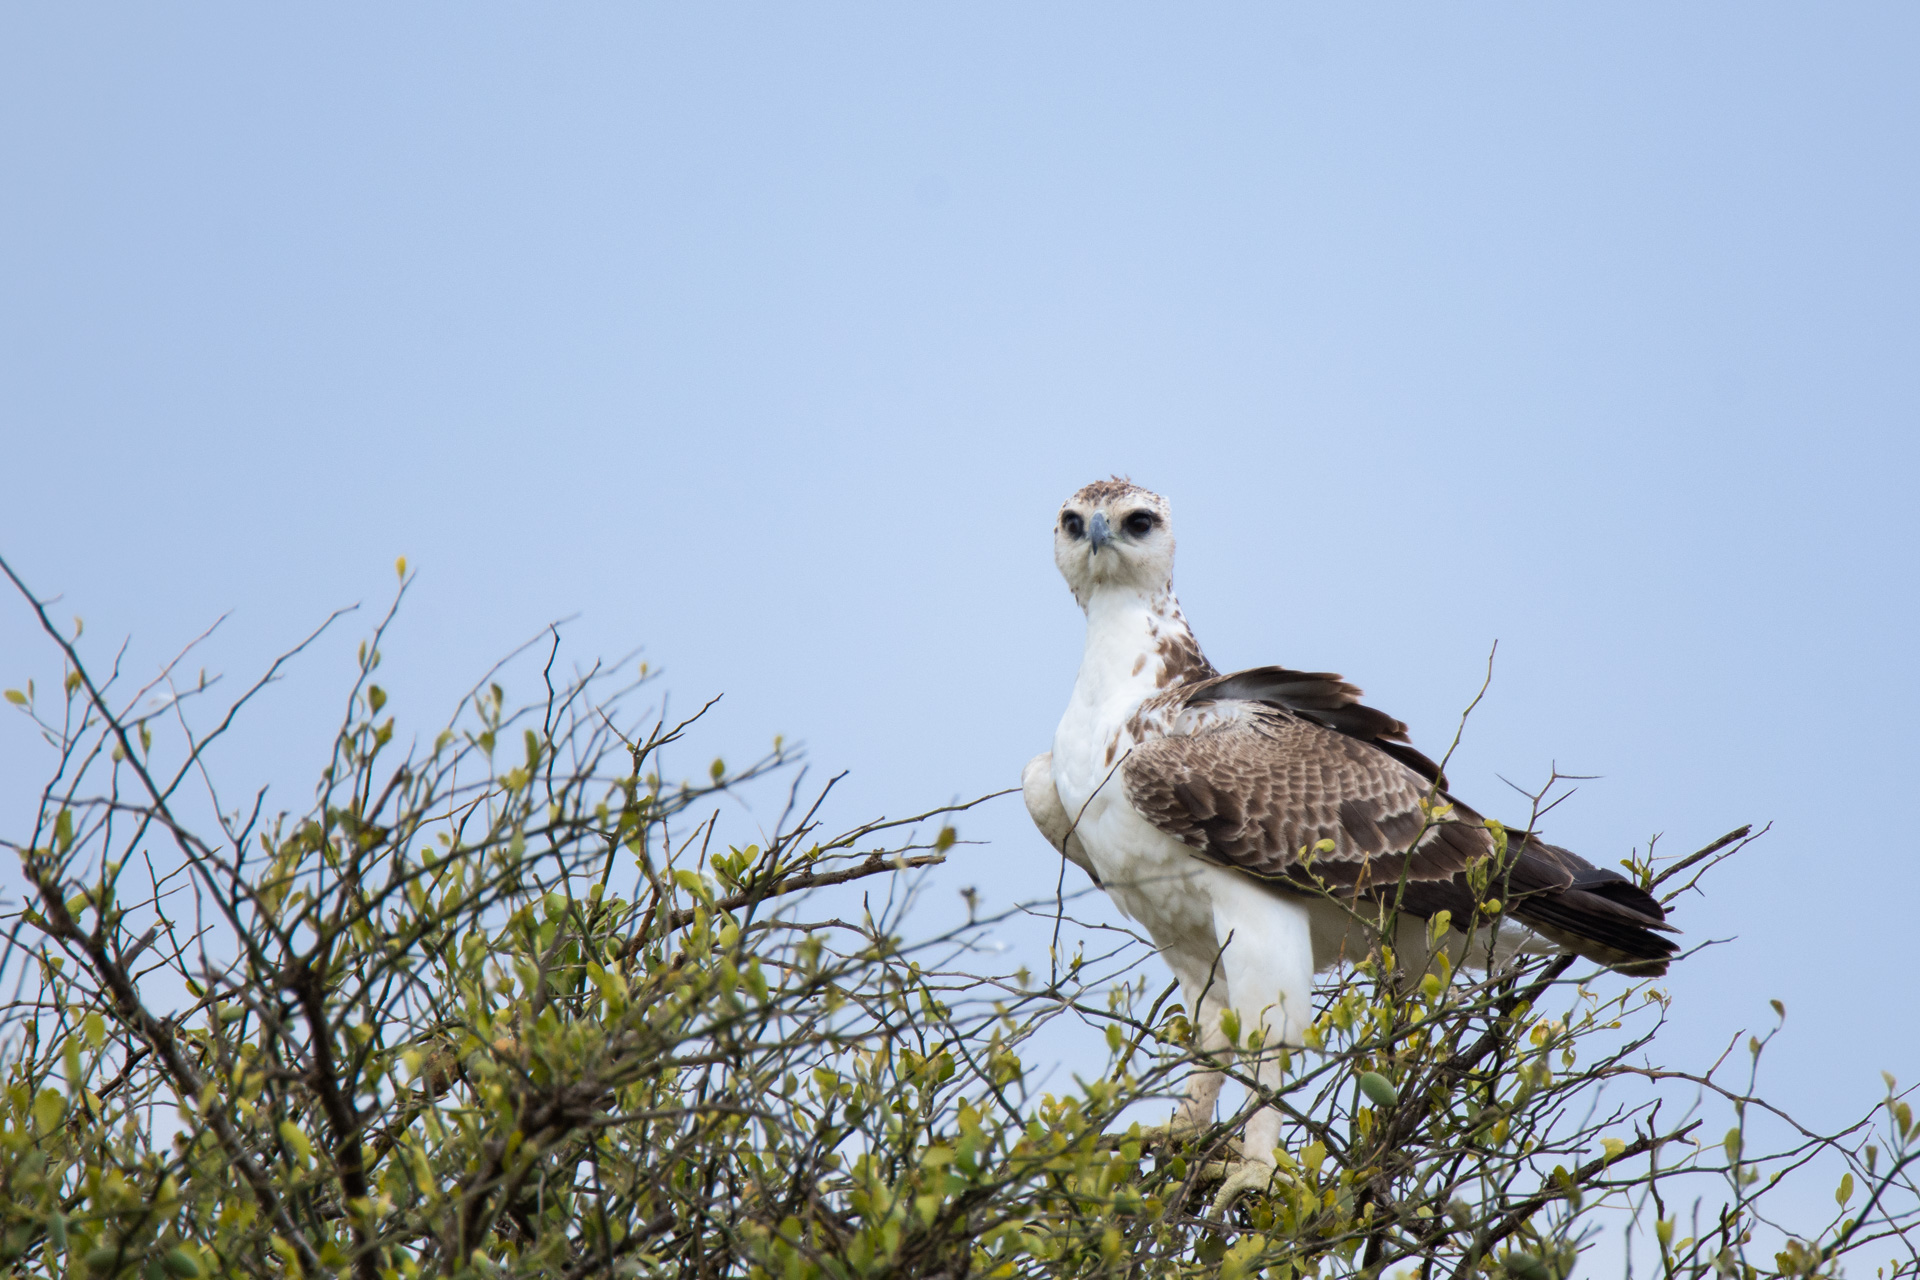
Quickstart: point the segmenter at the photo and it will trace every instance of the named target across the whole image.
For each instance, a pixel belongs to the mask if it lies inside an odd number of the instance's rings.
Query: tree
[[[944,859],[964,804],[830,834],[793,781],[784,815],[762,842],[731,847],[700,802],[787,771],[788,749],[681,784],[661,776],[659,752],[687,729],[634,711],[644,672],[620,663],[555,681],[558,633],[545,636],[538,695],[516,704],[492,671],[427,742],[410,745],[376,676],[392,609],[360,646],[358,676],[309,809],[272,814],[261,796],[229,808],[207,756],[285,659],[224,706],[177,661],[139,689],[89,659],[3,562],[65,667],[59,693],[6,692],[44,741],[50,762],[31,831],[7,839],[26,877],[5,960],[19,986],[1,1029],[0,1256],[23,1276],[455,1276],[1486,1275],[1532,1279],[1573,1274],[1602,1226],[1622,1233],[1631,1264],[1670,1277],[1828,1274],[1877,1252],[1892,1275],[1914,1272],[1916,1132],[1902,1094],[1836,1135],[1798,1130],[1752,1091],[1766,1039],[1752,1041],[1746,1082],[1648,1065],[1667,1009],[1661,991],[1547,955],[1496,968],[1399,975],[1387,945],[1323,986],[1311,1050],[1286,1054],[1280,1174],[1271,1190],[1212,1217],[1208,1189],[1258,1092],[1243,1056],[1221,1064],[1252,1091],[1242,1112],[1182,1146],[1157,1145],[1133,1120],[1205,1058],[1172,986],[1160,988],[1131,941],[1098,952],[1059,902],[1051,972],[985,973],[987,919],[911,943],[906,913],[836,886],[886,884]],[[1789,1172],[1841,1172],[1837,1212],[1794,1233],[1769,1217]],[[1105,1055],[1067,1091],[1040,1089],[1036,1037],[1060,1022]],[[1686,859],[1635,871],[1658,888],[1738,850],[1744,830]],[[1485,918],[1498,925],[1498,864],[1486,868]],[[1788,1139],[1762,1154],[1760,1117]]]

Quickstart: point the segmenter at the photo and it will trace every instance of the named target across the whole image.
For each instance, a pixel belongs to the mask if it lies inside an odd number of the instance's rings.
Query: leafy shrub
[[[1388,947],[1324,985],[1312,1051],[1291,1053],[1275,1102],[1287,1117],[1275,1185],[1214,1217],[1209,1194],[1249,1108],[1185,1144],[1164,1144],[1134,1123],[1203,1059],[1175,990],[1150,981],[1138,945],[1090,956],[1059,901],[1051,972],[984,973],[989,919],[910,944],[902,910],[837,886],[881,883],[944,859],[962,805],[830,834],[798,795],[761,843],[729,847],[699,803],[786,768],[786,749],[693,783],[668,783],[657,760],[685,728],[635,716],[636,670],[596,668],[556,685],[550,648],[539,696],[516,705],[489,675],[429,742],[409,747],[375,675],[391,612],[360,648],[359,677],[309,810],[273,816],[260,800],[227,808],[206,759],[264,680],[192,727],[211,685],[178,683],[178,663],[137,691],[95,668],[22,586],[66,668],[59,696],[7,692],[44,738],[51,762],[31,833],[12,841],[28,886],[6,959],[20,983],[0,1041],[0,1256],[23,1276],[457,1276],[1488,1275],[1534,1280],[1588,1270],[1599,1228],[1619,1228],[1634,1265],[1670,1277],[1826,1274],[1873,1246],[1913,1271],[1915,1127],[1893,1084],[1876,1120],[1760,1153],[1747,1120],[1767,1110],[1746,1084],[1645,1065],[1667,1011],[1661,991],[1545,955],[1495,969],[1398,976]],[[1843,1173],[1836,1214],[1793,1235],[1768,1217],[1786,1174],[1809,1164]],[[1043,1091],[1036,1037],[1061,1022],[1105,1059],[1067,1090]],[[1705,1116],[1724,1106],[1733,1128],[1711,1134]],[[1668,870],[1703,869],[1718,845]]]

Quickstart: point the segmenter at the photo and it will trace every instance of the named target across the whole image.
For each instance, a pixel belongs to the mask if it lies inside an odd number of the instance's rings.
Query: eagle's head
[[[1175,546],[1170,527],[1170,505],[1160,496],[1119,477],[1087,485],[1065,500],[1055,525],[1055,562],[1083,608],[1097,590],[1110,587],[1152,594],[1170,587]]]

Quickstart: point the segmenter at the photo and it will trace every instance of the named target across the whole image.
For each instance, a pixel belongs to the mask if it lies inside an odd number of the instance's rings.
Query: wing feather
[[[1406,743],[1406,725],[1358,702],[1360,690],[1329,673],[1305,673],[1270,667],[1223,676],[1163,695],[1169,710],[1207,708],[1195,731],[1147,734],[1133,746],[1121,770],[1128,800],[1148,821],[1203,856],[1266,880],[1321,884],[1343,895],[1390,898],[1420,917],[1448,909],[1457,921],[1471,921],[1477,903],[1466,878],[1469,868],[1495,855],[1499,846],[1482,816],[1447,793],[1439,766]],[[1636,973],[1661,973],[1676,946],[1657,931],[1673,931],[1658,900],[1617,874],[1597,868],[1575,854],[1521,832],[1511,833],[1501,889],[1513,914],[1554,941],[1604,963]]]
[[[1359,742],[1283,712],[1263,708],[1222,727],[1191,735],[1154,738],[1134,746],[1122,771],[1128,799],[1153,824],[1209,858],[1267,879],[1308,879],[1311,871],[1348,890],[1365,878],[1376,886],[1401,879],[1448,880],[1464,872],[1470,859],[1493,852],[1492,836],[1482,827],[1442,834],[1442,828],[1465,825],[1449,819],[1430,821],[1425,803],[1430,785],[1409,768]]]

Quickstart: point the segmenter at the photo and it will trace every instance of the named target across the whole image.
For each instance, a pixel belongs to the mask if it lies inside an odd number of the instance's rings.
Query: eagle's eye
[[[1061,528],[1071,537],[1077,539],[1083,536],[1084,530],[1084,523],[1081,516],[1072,512],[1062,514],[1061,521]]]
[[[1123,527],[1128,534],[1140,538],[1151,532],[1158,523],[1158,517],[1150,511],[1138,510],[1124,518]]]

